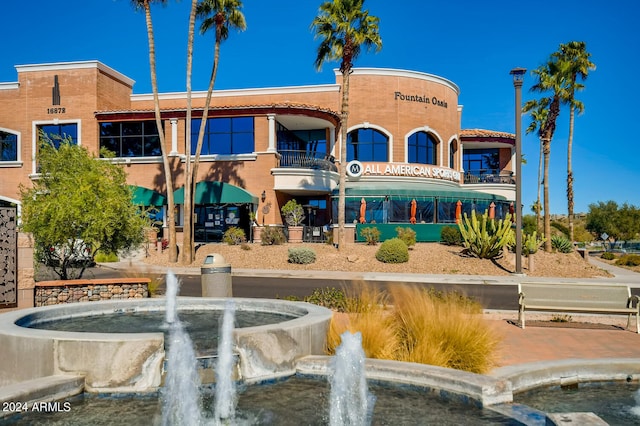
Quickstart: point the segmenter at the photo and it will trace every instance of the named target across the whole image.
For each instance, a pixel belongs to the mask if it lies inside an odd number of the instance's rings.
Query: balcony
[[[324,170],[333,172],[337,172],[338,170],[333,156],[322,153],[294,150],[278,150],[279,158],[277,168],[298,168],[316,170]]]
[[[464,175],[464,184],[506,184],[513,185],[515,184],[515,180],[513,176],[513,172],[506,170],[501,171],[499,170],[483,170],[479,172],[466,172]]]

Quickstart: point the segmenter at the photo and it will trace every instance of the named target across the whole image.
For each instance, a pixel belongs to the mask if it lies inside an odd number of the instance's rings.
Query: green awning
[[[201,181],[196,184],[195,195],[195,204],[199,205],[212,204],[258,204],[258,197],[239,187],[228,183],[215,181]],[[184,204],[184,186],[174,191],[174,202],[177,204]]]
[[[435,197],[439,199],[456,200],[466,200],[470,199],[483,200],[507,201],[507,198],[503,196],[456,187],[448,188],[442,185],[406,183],[395,183],[382,182],[378,183],[362,183],[356,186],[348,186],[345,190],[346,197],[382,197],[431,198]],[[334,189],[332,193],[334,197],[338,196],[338,189]]]
[[[154,206],[158,207],[166,205],[166,200],[165,196],[161,194],[156,191],[143,187],[132,185],[130,185],[133,194],[132,198],[132,202],[134,205],[149,206]]]

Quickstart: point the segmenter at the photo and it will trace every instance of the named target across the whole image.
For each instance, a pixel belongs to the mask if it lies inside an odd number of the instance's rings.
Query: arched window
[[[369,128],[361,128],[352,131],[348,134],[347,141],[347,161],[357,160],[371,162],[388,162],[388,137],[380,131]]]
[[[0,131],[0,162],[17,161],[18,159],[18,138],[17,134],[11,133],[4,131]]]
[[[449,146],[449,166],[450,168],[455,169],[455,161],[457,154],[457,150],[458,145],[456,140],[452,140]]]
[[[432,164],[436,164],[437,152],[437,141],[432,135],[424,131],[420,131],[412,134],[408,139],[408,163]]]

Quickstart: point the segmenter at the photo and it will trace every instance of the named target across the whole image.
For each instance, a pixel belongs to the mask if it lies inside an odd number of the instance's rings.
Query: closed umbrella
[[[514,205],[512,201],[509,206],[509,213],[511,216],[512,223],[513,222],[515,222],[515,216]]]
[[[366,223],[366,202],[364,198],[361,199],[360,213],[360,217],[359,219],[360,223]]]
[[[456,204],[455,216],[455,220],[457,224],[459,224],[461,219],[462,209],[462,203],[459,199]]]
[[[410,223],[415,224],[416,222],[417,203],[415,199],[414,198],[411,202],[410,213]]]
[[[489,217],[490,219],[494,219],[495,217],[495,203],[493,202],[492,201],[489,207]]]

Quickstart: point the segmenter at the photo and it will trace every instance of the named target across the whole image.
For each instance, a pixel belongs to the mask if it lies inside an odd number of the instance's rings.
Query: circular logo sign
[[[347,167],[346,172],[348,176],[355,178],[357,178],[361,176],[364,170],[362,163],[356,160],[353,160],[347,164]]]

